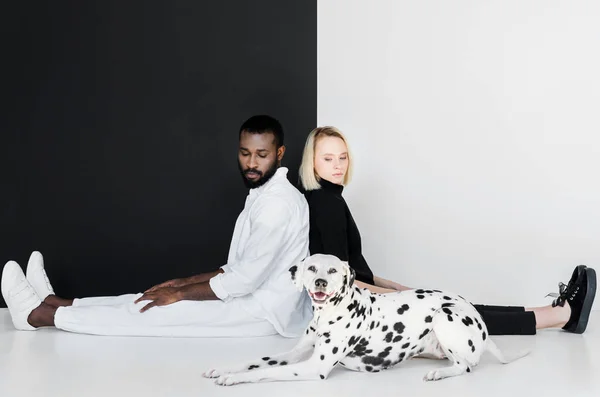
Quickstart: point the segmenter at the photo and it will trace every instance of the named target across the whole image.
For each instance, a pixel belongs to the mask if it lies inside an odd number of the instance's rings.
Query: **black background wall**
[[[287,152],[282,165],[290,167],[289,180],[297,183],[297,170],[305,137],[316,124],[316,1],[122,1],[74,1],[6,2],[0,6],[2,22],[2,98],[1,125],[0,260],[17,260],[24,269],[31,250],[41,250],[57,293],[68,298],[138,292],[167,279],[213,270],[225,263],[233,225],[247,194],[237,168],[238,127],[253,114],[272,114],[285,125]]]

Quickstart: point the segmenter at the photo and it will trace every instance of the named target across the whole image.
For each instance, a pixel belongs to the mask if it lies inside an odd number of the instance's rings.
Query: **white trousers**
[[[116,336],[196,337],[252,337],[278,334],[274,327],[266,320],[249,315],[235,300],[225,303],[219,300],[211,301],[182,301],[166,306],[154,307],[143,313],[138,311],[150,301],[142,301],[137,304],[133,302],[143,294],[139,293],[110,297],[74,299],[73,306],[58,308],[55,315],[55,326],[62,330],[77,333]]]

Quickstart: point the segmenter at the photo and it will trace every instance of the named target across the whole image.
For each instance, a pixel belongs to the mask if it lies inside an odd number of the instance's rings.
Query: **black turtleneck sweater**
[[[342,195],[343,186],[320,179],[321,189],[304,192],[309,205],[310,215],[309,250],[311,254],[329,254],[337,256],[341,260],[348,262],[350,267],[356,271],[356,280],[371,284],[374,284],[372,272],[362,254],[361,239],[358,228]]]

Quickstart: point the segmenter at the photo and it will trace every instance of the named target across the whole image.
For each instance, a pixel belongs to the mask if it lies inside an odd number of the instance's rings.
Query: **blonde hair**
[[[344,178],[343,185],[347,185],[351,181],[353,170],[353,157],[351,154],[347,139],[339,129],[331,126],[325,126],[316,128],[310,132],[307,138],[304,149],[301,163],[299,171],[299,177],[303,187],[306,191],[321,189],[320,178],[317,174],[314,166],[316,145],[319,139],[325,137],[336,137],[342,139],[347,147],[348,163],[348,167]]]

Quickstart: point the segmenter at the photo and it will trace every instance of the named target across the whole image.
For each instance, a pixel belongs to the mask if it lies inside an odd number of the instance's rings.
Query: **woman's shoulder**
[[[328,210],[341,209],[345,208],[345,203],[342,197],[332,193],[332,192],[322,189],[316,189],[304,193],[307,201],[311,210],[315,210],[324,209]]]

